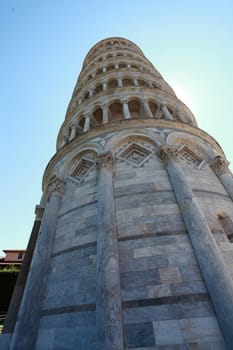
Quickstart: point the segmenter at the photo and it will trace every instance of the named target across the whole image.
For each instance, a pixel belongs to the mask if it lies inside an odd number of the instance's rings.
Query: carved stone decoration
[[[222,175],[229,172],[228,167],[229,163],[225,158],[221,156],[217,156],[212,162],[210,165],[210,166],[216,174],[217,176],[221,176]]]
[[[96,165],[95,161],[94,161],[91,159],[83,157],[78,164],[78,165],[71,175],[73,177],[78,180],[79,183],[82,183],[87,176],[88,176],[95,166]]]
[[[188,147],[185,145],[184,145],[177,151],[177,155],[182,159],[186,161],[188,163],[194,166],[195,168],[199,168],[199,169],[204,165],[205,161],[203,160],[194,152]]]
[[[98,169],[106,167],[107,169],[112,171],[113,169],[113,164],[114,160],[113,156],[111,152],[107,151],[108,152],[104,152],[98,155],[97,160],[97,165]]]
[[[160,158],[165,164],[166,165],[171,159],[175,159],[178,160],[177,154],[178,148],[179,147],[175,146],[171,145],[172,146],[161,146],[158,154]]]
[[[125,161],[135,167],[140,167],[153,155],[153,151],[152,151],[148,148],[139,144],[140,143],[133,142],[117,154],[117,158],[121,160]]]
[[[55,192],[59,194],[61,196],[63,196],[64,192],[64,181],[63,181],[60,179],[54,176],[48,186],[48,193],[49,193],[48,197],[50,197],[53,192]]]

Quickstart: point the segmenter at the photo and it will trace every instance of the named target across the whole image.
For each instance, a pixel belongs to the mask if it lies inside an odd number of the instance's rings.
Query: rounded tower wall
[[[48,164],[43,177],[43,199],[44,213],[10,350],[78,349],[109,350],[183,348],[224,350],[233,347],[233,279],[233,251],[231,245],[233,241],[233,179],[221,147],[211,136],[197,127],[197,122],[188,107],[178,99],[172,89],[135,44],[125,38],[110,38],[97,43],[87,54],[57,139],[57,152]]]

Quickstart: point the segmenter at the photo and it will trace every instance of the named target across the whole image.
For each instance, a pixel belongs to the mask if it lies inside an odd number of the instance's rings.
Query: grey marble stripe
[[[191,294],[175,296],[169,296],[157,298],[143,299],[138,299],[134,300],[124,301],[122,303],[123,308],[133,308],[138,307],[153,306],[157,305],[174,304],[181,302],[184,303],[190,303],[204,301],[208,301],[209,297],[208,293],[197,293],[195,294]]]
[[[149,191],[136,191],[137,188],[135,186],[135,192],[131,193],[123,194],[116,194],[115,197],[116,198],[129,197],[130,195],[134,196],[139,195],[144,195],[146,193],[172,193],[175,191],[171,190],[162,190],[154,189],[153,191],[150,189],[147,190]]]
[[[201,194],[205,194],[209,195],[210,194],[219,196],[224,197],[225,201],[226,200],[232,201],[231,200],[227,194],[217,192],[213,191],[205,190],[197,189],[193,189],[193,193],[194,191],[198,196],[199,192]]]
[[[164,236],[180,235],[184,235],[188,233],[185,231],[168,231],[166,232],[162,232],[148,233],[137,235],[128,236],[120,237],[117,239],[120,241],[136,240],[137,239],[148,238]]]
[[[73,212],[79,209],[87,207],[94,204],[96,204],[99,202],[96,200],[94,201],[92,201],[88,203],[78,206],[67,211],[62,213],[57,217],[60,218]]]
[[[96,305],[94,304],[85,304],[81,305],[74,305],[62,307],[49,309],[45,309],[41,311],[41,316],[47,316],[59,314],[69,313],[80,312],[91,311],[95,311],[96,307]]]
[[[89,243],[88,243],[76,246],[69,248],[63,250],[52,254],[52,257],[54,257],[65,254],[75,251],[87,248],[96,246],[96,242],[91,242]]]

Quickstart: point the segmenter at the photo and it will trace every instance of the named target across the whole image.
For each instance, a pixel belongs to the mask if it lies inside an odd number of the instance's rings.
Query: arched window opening
[[[128,66],[124,63],[119,63],[119,68],[122,69],[126,68]]]
[[[134,64],[131,64],[131,68],[134,69],[138,69],[138,66]]]
[[[133,118],[140,118],[140,102],[137,100],[133,100],[128,103],[129,111],[132,119]]]
[[[111,104],[109,108],[110,110],[110,117],[109,119],[110,121],[115,120],[113,121],[123,119],[123,117],[122,104],[118,102],[114,102],[116,103]]]
[[[99,108],[95,110],[93,114],[93,116],[95,119],[98,125],[101,125],[102,123],[103,117],[103,113],[101,108]]]
[[[90,129],[92,129],[96,127],[97,125],[98,127],[98,124],[94,117],[92,116],[91,115],[90,122]]]
[[[89,98],[89,92],[87,92],[84,94],[84,98],[85,100]]]
[[[133,84],[131,79],[125,78],[127,79],[124,79],[122,80],[123,86],[132,86]]]
[[[103,86],[104,85],[101,84],[97,85],[95,89],[95,93],[99,93],[103,91]]]
[[[231,218],[224,213],[222,211],[222,213],[217,215],[219,221],[223,229],[223,230],[227,237],[229,241],[229,242],[233,243],[233,222]]]
[[[110,80],[108,84],[109,86],[109,88],[114,88],[118,87],[118,83],[117,80],[113,79],[114,80]]]
[[[98,69],[96,73],[96,75],[99,75],[103,73],[103,69],[101,68],[102,69]]]
[[[107,67],[107,71],[110,71],[115,69],[115,65],[110,65]]]
[[[146,83],[142,80],[138,79],[137,81],[139,86],[144,86],[145,84]]]
[[[173,110],[172,112],[171,108],[167,107],[168,110],[171,115],[173,116]]]
[[[149,102],[149,106],[151,111],[154,117],[156,114],[158,109],[157,105],[153,102]]]
[[[83,115],[80,119],[79,123],[78,124],[82,130],[83,130],[85,122],[85,119]]]
[[[49,179],[48,183],[48,187],[49,186],[55,182],[57,178],[56,175],[54,175]]]
[[[67,135],[66,135],[68,139],[68,141],[71,135],[72,128],[70,127],[69,126],[67,133]]]

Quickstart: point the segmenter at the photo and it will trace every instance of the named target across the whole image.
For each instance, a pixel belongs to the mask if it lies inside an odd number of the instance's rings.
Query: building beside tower
[[[233,349],[233,178],[228,168],[228,163],[220,146],[211,136],[197,127],[197,123],[192,113],[176,96],[172,89],[134,43],[122,38],[110,38],[99,42],[87,54],[57,139],[57,151],[46,168],[43,179],[43,195],[40,205],[35,208],[37,214],[25,260],[25,266],[13,298],[1,341],[5,349],[16,350],[115,350],[138,349],[142,350]]]

